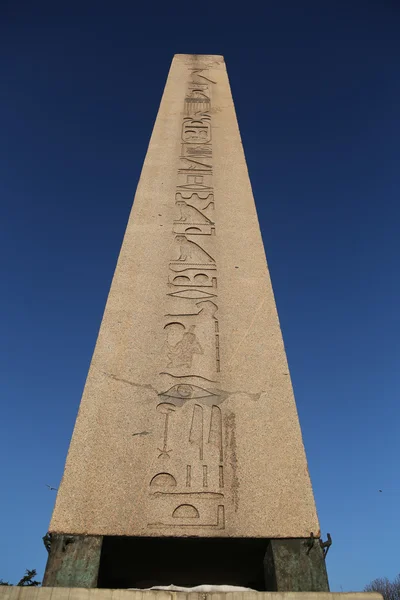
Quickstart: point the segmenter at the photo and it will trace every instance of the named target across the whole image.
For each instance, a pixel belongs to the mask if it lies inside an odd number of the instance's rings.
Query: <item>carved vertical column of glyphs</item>
[[[213,159],[211,118],[212,89],[216,84],[210,77],[207,69],[190,69],[182,114],[181,133],[181,151],[179,157],[175,198],[175,213],[172,225],[173,252],[170,258],[166,295],[164,363],[159,373],[165,386],[156,409],[162,424],[162,436],[157,451],[156,469],[150,481],[150,491],[152,511],[149,521],[149,528],[181,530],[194,533],[203,529],[225,529],[224,447],[221,403],[224,398],[218,387],[218,378],[221,368],[218,313],[218,269],[215,257],[217,229],[213,183]]]

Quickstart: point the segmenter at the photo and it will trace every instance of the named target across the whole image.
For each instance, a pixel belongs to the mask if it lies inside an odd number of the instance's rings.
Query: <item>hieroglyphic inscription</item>
[[[213,82],[205,69],[191,69],[184,101],[180,133],[182,142],[177,164],[177,178],[174,202],[175,212],[171,228],[171,252],[167,279],[163,363],[160,372],[166,387],[159,393],[160,402],[156,408],[163,418],[157,457],[157,472],[150,480],[150,493],[154,507],[154,519],[149,518],[149,528],[206,528],[225,529],[224,448],[221,404],[226,397],[217,387],[221,366],[218,312],[218,269],[216,251],[217,229],[218,225],[215,221],[215,201],[213,183],[213,167],[211,107]],[[179,445],[171,446],[171,440],[179,438]],[[168,434],[175,427],[175,437]],[[163,464],[169,464],[167,473]]]
[[[168,430],[169,420],[171,413],[175,412],[176,408],[172,403],[167,402],[163,402],[157,406],[157,410],[164,415],[165,415],[164,428],[163,443],[163,447],[158,449],[160,452],[159,457],[165,457],[169,458],[171,450],[167,450],[168,444]]]
[[[195,445],[199,450],[199,460],[203,462],[204,455],[203,451],[204,447],[204,434],[203,436],[204,425],[203,408],[200,404],[195,404],[193,408],[191,427],[190,426],[189,442]]]

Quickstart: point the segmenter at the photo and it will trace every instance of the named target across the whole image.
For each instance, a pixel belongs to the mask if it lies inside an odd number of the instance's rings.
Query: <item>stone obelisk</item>
[[[265,540],[265,573],[267,589],[328,589],[323,554],[318,541],[320,531],[285,352],[255,207],[224,60],[214,55],[175,55],[171,67],[150,142],[103,317],[50,526],[52,545],[44,585],[96,586],[102,544],[110,535],[136,538],[241,538]]]

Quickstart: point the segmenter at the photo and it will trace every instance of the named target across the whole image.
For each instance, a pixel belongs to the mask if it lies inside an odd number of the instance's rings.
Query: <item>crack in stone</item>
[[[263,393],[266,393],[263,391],[256,393],[250,393],[242,390],[232,391],[226,391],[219,388],[212,388],[211,392],[217,395],[221,395],[223,397],[220,403],[224,402],[228,398],[237,395],[244,395],[248,397],[254,401],[258,401]],[[105,375],[113,380],[118,381],[125,383],[134,387],[148,389],[154,392],[158,396],[163,394],[159,392],[150,384],[141,384],[133,382],[123,378],[117,377],[116,375],[102,371],[101,372]]]
[[[250,393],[245,391],[239,390],[240,391],[228,392],[223,392],[229,394],[230,396],[239,395],[245,395],[254,401],[258,401],[263,393],[265,393],[266,392],[262,391],[258,393]]]
[[[117,377],[116,375],[102,371],[101,371],[103,374],[112,379],[118,381],[125,383],[134,387],[148,389],[152,391],[156,394],[158,395],[158,393],[156,389],[150,384],[141,384],[133,382],[123,378]]]

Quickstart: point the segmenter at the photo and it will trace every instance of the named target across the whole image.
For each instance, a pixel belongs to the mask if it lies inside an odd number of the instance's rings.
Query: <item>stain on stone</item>
[[[230,489],[231,487],[232,498],[235,510],[237,513],[239,502],[239,481],[237,473],[237,463],[236,440],[236,429],[235,414],[230,412],[224,416],[225,442],[225,454],[231,470],[232,476],[231,484]]]

